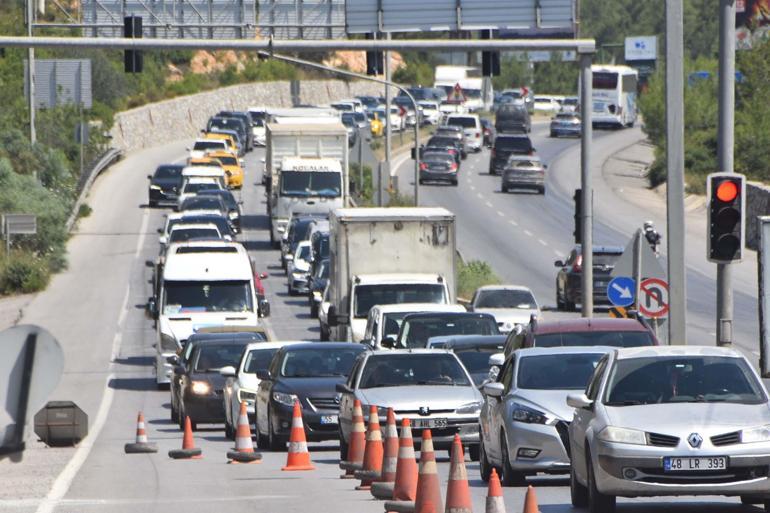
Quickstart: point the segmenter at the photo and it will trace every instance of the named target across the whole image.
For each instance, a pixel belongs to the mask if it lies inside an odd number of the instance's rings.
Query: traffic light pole
[[[717,152],[719,171],[729,173],[734,173],[734,112],[735,94],[734,90],[735,80],[735,0],[720,0],[719,25],[719,89]],[[732,344],[733,301],[732,264],[719,263],[717,267],[717,310],[716,323],[717,345],[728,346]]]

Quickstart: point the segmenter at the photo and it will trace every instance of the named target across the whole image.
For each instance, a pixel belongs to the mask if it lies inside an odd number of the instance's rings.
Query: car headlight
[[[313,292],[313,297],[315,301],[321,301],[322,299],[322,295],[321,291],[315,290]]]
[[[204,381],[193,381],[191,388],[192,392],[197,395],[208,395],[211,391],[211,386],[208,382]]]
[[[645,432],[639,430],[612,426],[606,426],[598,435],[598,439],[605,442],[630,444],[637,445],[647,445],[647,438]]]
[[[245,402],[249,404],[254,403],[256,400],[257,395],[255,391],[244,389],[239,389],[237,394],[238,402]]]
[[[153,184],[148,187],[152,190],[162,190],[162,188],[160,186],[156,185]]]
[[[770,425],[765,425],[743,430],[741,432],[741,443],[747,443],[766,442],[770,441]]]
[[[294,394],[285,393],[281,392],[273,392],[273,400],[281,404],[289,406],[293,406],[296,400],[298,402],[298,397]]]
[[[513,404],[512,418],[514,421],[533,424],[546,424],[548,420],[544,412],[516,403]]]
[[[233,220],[239,217],[238,212],[234,211],[230,211],[232,212],[228,212],[228,218],[232,220]]]
[[[456,414],[464,415],[469,414],[477,415],[481,412],[482,402],[472,402],[464,404],[455,410]]]

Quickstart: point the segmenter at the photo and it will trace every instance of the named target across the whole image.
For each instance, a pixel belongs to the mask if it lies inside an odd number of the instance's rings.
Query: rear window
[[[193,149],[197,151],[202,151],[216,149],[226,149],[226,142],[223,140],[208,140],[204,141],[199,141],[195,142]]]
[[[593,75],[593,85],[592,83],[594,89],[616,89],[618,84],[618,73],[614,72],[594,72]]]
[[[428,146],[454,146],[456,143],[456,139],[447,137],[433,137],[428,141]]]
[[[650,346],[654,345],[654,340],[651,334],[645,331],[587,331],[583,332],[568,332],[539,334],[534,337],[534,347],[587,346],[633,347]]]
[[[476,128],[476,119],[472,117],[450,117],[447,121],[448,125],[456,126],[460,126],[464,128]]]
[[[506,137],[502,136],[495,139],[495,149],[529,152],[532,150],[532,145],[530,139],[527,137]]]
[[[621,255],[620,253],[600,253],[594,252],[593,259],[593,265],[614,265],[619,259]]]

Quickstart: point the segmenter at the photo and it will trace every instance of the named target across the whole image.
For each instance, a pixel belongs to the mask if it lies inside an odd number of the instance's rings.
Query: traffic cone
[[[415,510],[415,513],[440,513],[438,512],[437,512],[434,504],[430,501],[425,501],[418,510]]]
[[[505,508],[501,484],[496,470],[493,468],[491,472],[489,480],[488,493],[486,501],[485,513],[505,513]]]
[[[126,443],[124,449],[126,454],[151,453],[157,453],[158,449],[157,444],[148,442],[148,440],[145,428],[145,420],[141,410],[138,414],[136,430],[136,439],[134,443]]]
[[[202,459],[202,450],[195,447],[192,432],[191,423],[189,416],[185,416],[184,429],[182,449],[172,450],[168,452],[169,456],[173,459]]]
[[[361,484],[355,488],[358,490],[369,490],[373,481],[381,476],[383,456],[383,444],[377,407],[373,405],[370,406],[368,427],[366,441],[362,470],[355,471],[354,477],[361,480]]]
[[[382,463],[381,478],[371,484],[371,493],[375,498],[382,499],[388,499],[392,497],[394,488],[398,458],[399,446],[399,441],[394,410],[388,407],[387,420],[384,432],[384,452]]]
[[[399,439],[399,448],[395,482],[391,500],[385,503],[385,511],[404,511],[410,508],[414,511],[414,502],[416,497],[418,473],[410,422],[409,418],[403,418],[401,426],[401,431]]]
[[[437,466],[433,447],[432,436],[430,429],[424,429],[422,433],[422,440],[420,452],[420,459],[415,502],[415,511],[419,512],[426,502],[431,502],[435,507],[437,511],[444,511],[441,493],[439,478],[437,471]]]
[[[292,427],[290,435],[289,446],[286,466],[282,467],[281,471],[291,471],[314,470],[315,468],[311,462],[307,446],[306,438],[303,424],[300,404],[298,400],[295,400],[293,412]]]
[[[262,457],[261,453],[255,452],[252,441],[248,417],[246,402],[241,402],[235,437],[235,450],[226,452],[230,463],[259,463]]]
[[[523,510],[523,513],[539,513],[539,509],[537,500],[535,490],[531,485],[529,485],[526,492]]]
[[[360,400],[356,399],[354,403],[352,415],[352,423],[347,456],[347,460],[340,462],[340,467],[347,472],[340,477],[344,479],[354,478],[354,472],[363,468],[363,460],[366,442],[365,435],[365,428],[361,404]]]
[[[455,434],[452,446],[449,476],[447,485],[446,508],[446,513],[472,513],[472,506],[466,468],[464,461],[464,455],[461,440],[458,434]]]

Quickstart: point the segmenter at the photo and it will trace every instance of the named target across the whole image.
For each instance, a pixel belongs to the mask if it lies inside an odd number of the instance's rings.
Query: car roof
[[[446,338],[444,347],[447,349],[470,349],[480,347],[501,347],[501,352],[506,340],[507,335],[455,335]]]
[[[215,224],[211,223],[191,223],[187,224],[181,223],[172,226],[170,232],[185,230],[202,229],[214,229],[218,230],[218,228]]]
[[[615,349],[616,359],[647,358],[681,356],[714,356],[721,357],[744,358],[739,352],[730,348],[710,346],[694,346],[676,345],[674,346],[662,345],[660,346],[655,346]]]
[[[593,245],[593,253],[621,254],[624,252],[624,248],[622,246],[604,245]],[[582,252],[582,245],[578,244],[574,246],[578,252]]]
[[[269,342],[265,341],[260,342],[256,342],[250,343],[246,346],[245,351],[257,350],[266,349],[268,350],[273,349],[279,349],[282,347],[295,344],[304,343],[309,341],[271,341]]]
[[[194,332],[188,339],[188,343],[193,340],[197,343],[204,342],[225,342],[229,341],[236,342],[240,342],[252,340],[262,340],[257,338],[263,334],[256,332],[235,332],[229,333],[225,332],[219,333],[212,333]],[[268,342],[256,342],[260,344],[264,344]]]
[[[382,313],[407,312],[419,313],[436,312],[465,312],[465,308],[460,305],[453,304],[415,303],[400,303],[398,304],[376,305],[371,308],[376,308]]]
[[[368,356],[369,358],[382,356],[403,354],[401,355],[412,354],[453,354],[449,351],[444,349],[414,348],[413,348],[411,349],[383,349],[371,351],[371,352]]]
[[[610,353],[617,348],[605,346],[560,346],[558,347],[539,347],[523,348],[517,349],[514,353],[517,358],[529,356],[548,355],[579,354],[594,353],[600,353],[605,354]]]
[[[321,349],[325,350],[338,349],[353,349],[362,351],[369,350],[369,346],[347,342],[306,342],[304,343],[299,343],[291,345],[291,349],[300,351],[307,350],[314,350]]]
[[[488,285],[482,286],[477,288],[477,292],[481,291],[494,290],[513,290],[526,291],[531,292],[530,288],[522,285],[508,284],[500,284],[498,285]]]
[[[560,333],[565,332],[593,332],[620,331],[650,332],[647,328],[638,321],[633,319],[607,318],[575,318],[562,320],[543,322],[538,322],[534,330],[534,334]]]
[[[490,318],[494,320],[494,318],[491,314],[475,312],[423,312],[417,313],[408,314],[404,317],[404,321],[425,318],[433,318],[437,317],[456,318],[460,317],[469,318]]]

